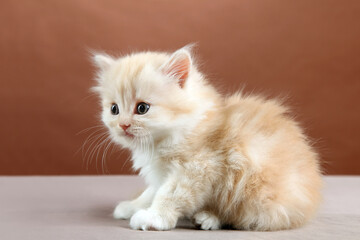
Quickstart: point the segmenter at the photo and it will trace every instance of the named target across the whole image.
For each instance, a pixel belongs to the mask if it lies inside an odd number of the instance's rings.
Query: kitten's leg
[[[198,225],[201,229],[206,230],[215,230],[220,229],[221,226],[220,221],[217,216],[216,216],[212,213],[208,211],[202,211],[197,213],[193,216],[195,225]]]
[[[116,219],[128,219],[137,211],[143,208],[146,208],[150,206],[156,191],[154,187],[148,187],[139,197],[131,201],[124,201],[119,203],[116,207],[113,213],[113,217]]]
[[[157,192],[150,208],[140,210],[133,215],[130,221],[130,225],[133,229],[146,230],[167,230],[175,228],[178,218],[184,216],[190,216],[203,205],[207,196],[211,189],[211,184],[207,184],[202,177],[191,176],[189,177],[182,173],[181,177],[168,179],[163,186],[161,186]]]

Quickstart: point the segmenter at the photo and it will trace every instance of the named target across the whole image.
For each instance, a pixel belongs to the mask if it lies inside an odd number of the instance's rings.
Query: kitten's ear
[[[179,84],[181,88],[183,88],[191,70],[192,62],[191,56],[189,51],[189,47],[185,47],[178,50],[172,54],[169,60],[160,67],[161,71],[166,75],[172,78],[174,78],[178,80],[178,84]]]
[[[113,63],[115,60],[111,57],[107,55],[103,54],[93,54],[93,56],[92,58],[95,64],[100,70],[104,71],[108,69]]]

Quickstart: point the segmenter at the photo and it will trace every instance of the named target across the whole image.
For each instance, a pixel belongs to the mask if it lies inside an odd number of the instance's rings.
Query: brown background
[[[202,63],[201,69],[209,76],[210,80],[225,92],[233,92],[244,85],[246,92],[264,93],[270,96],[289,96],[288,103],[294,110],[321,153],[325,172],[329,174],[360,174],[359,124],[360,120],[360,1],[340,0],[222,1],[131,1],[44,0],[0,1],[0,71],[1,75],[0,90],[0,174],[6,175],[37,174],[94,174],[102,172],[101,160],[93,161],[86,169],[81,152],[81,146],[94,129],[78,134],[83,130],[98,124],[98,99],[87,91],[93,83],[94,70],[89,60],[89,49],[103,50],[114,54],[128,53],[135,50],[173,50],[192,42],[198,43],[197,53]],[[106,157],[109,173],[130,173],[130,162],[125,163],[128,154],[116,151]]]

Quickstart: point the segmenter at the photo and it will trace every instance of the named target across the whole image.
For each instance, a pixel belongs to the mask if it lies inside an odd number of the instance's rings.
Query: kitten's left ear
[[[183,88],[185,83],[188,78],[191,69],[192,63],[192,61],[190,53],[188,48],[186,47],[185,47],[178,50],[172,54],[169,60],[160,67],[161,71],[166,75],[172,78],[174,78],[178,80],[178,84],[179,84],[181,88]]]
[[[99,69],[103,71],[107,70],[113,63],[115,60],[111,57],[109,55],[101,54],[94,54],[93,57],[92,56],[94,62]]]

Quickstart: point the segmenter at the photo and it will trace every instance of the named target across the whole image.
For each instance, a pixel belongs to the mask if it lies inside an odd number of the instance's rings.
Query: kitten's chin
[[[113,133],[112,136],[112,140],[116,143],[120,145],[121,147],[126,148],[130,148],[131,144],[131,143],[133,140],[133,138],[126,136],[122,134],[117,134]]]
[[[134,134],[126,131],[122,132],[111,132],[112,137],[113,141],[120,145],[122,148],[126,148],[132,150],[136,150],[136,149],[145,147],[146,145],[153,146],[153,140],[152,136],[148,135],[136,134],[135,132]]]

